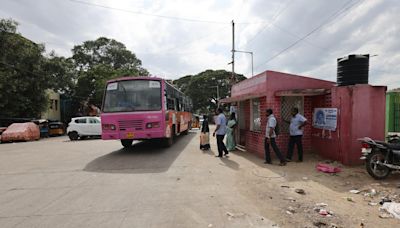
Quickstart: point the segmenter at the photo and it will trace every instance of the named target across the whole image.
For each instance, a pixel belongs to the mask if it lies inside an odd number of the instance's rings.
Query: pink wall
[[[332,132],[330,131],[324,131],[320,129],[314,128],[312,126],[311,135],[311,149],[323,157],[329,159],[334,160],[341,161],[341,158],[339,154],[339,131],[337,130]],[[315,108],[329,108],[333,107],[332,104],[332,94],[328,94],[326,95],[316,96],[312,98],[312,111]],[[340,119],[338,122],[338,130],[340,125]]]
[[[254,93],[265,93],[266,89],[267,89],[266,78],[266,72],[265,72],[258,75],[240,82],[232,86],[231,97],[237,97]]]
[[[241,98],[245,97],[250,94],[264,94],[259,96],[260,100],[261,122],[261,132],[256,132],[250,131],[250,127],[248,124],[250,121],[250,100],[246,100],[245,106],[246,124],[246,128],[241,131],[242,139],[246,141],[241,143],[246,145],[246,149],[251,152],[262,158],[264,157],[264,144],[266,117],[266,113],[265,112],[267,108],[272,108],[279,122],[282,122],[281,117],[281,97],[275,96],[275,92],[283,90],[304,89],[330,89],[335,83],[327,81],[296,75],[271,71],[267,71],[263,73],[234,85],[232,89],[232,97]],[[289,134],[281,133],[277,139],[277,143],[282,153],[286,155],[289,138]],[[309,123],[305,128],[305,134],[303,138],[303,144],[305,151],[311,151],[311,133],[312,127]],[[304,102],[304,114],[311,124],[312,116],[312,97],[305,97]],[[273,152],[271,155],[274,156]]]
[[[263,94],[256,97],[261,97],[261,120],[262,118],[261,132],[251,132],[248,124],[250,120],[250,104],[248,98],[246,98],[245,109],[245,114],[246,128],[241,131],[242,139],[245,138],[246,144],[246,148],[260,157],[264,156],[263,142],[264,138],[265,118],[265,108],[272,108],[278,121],[282,121],[280,116],[281,98],[274,95],[277,91],[301,89],[331,89],[331,94],[316,96],[309,96],[304,98],[304,113],[310,124],[306,126],[303,140],[303,144],[306,150],[311,150],[326,158],[339,161],[347,165],[361,164],[363,162],[359,158],[361,154],[360,144],[356,139],[366,136],[382,140],[384,139],[385,127],[385,100],[386,86],[359,85],[340,87],[336,87],[334,82],[272,71],[268,71],[234,85],[232,89],[232,99],[241,100],[250,94]],[[339,108],[337,130],[333,132],[312,128],[312,113],[315,108],[325,107]],[[277,140],[278,145],[282,152],[286,154],[289,135],[285,134],[281,134]]]
[[[266,71],[267,77],[267,96],[272,97],[275,95],[275,92],[284,90],[305,89],[328,89],[332,88],[335,84],[334,82],[317,79],[296,75],[278,72],[272,71]]]
[[[291,74],[272,71],[266,71],[253,77],[245,80],[236,84],[232,88],[231,97],[237,97],[252,93],[253,94],[266,94],[270,98],[274,100],[275,92],[283,90],[302,89],[329,89],[336,84],[330,81],[321,80],[303,76]]]
[[[385,130],[385,100],[386,86],[356,85],[354,86],[336,87],[332,88],[332,92],[331,96],[332,102],[330,107],[339,108],[338,121],[338,127],[336,131],[332,132],[327,136],[328,132],[325,132],[325,136],[322,135],[322,130],[314,129],[312,135],[312,143],[313,149],[317,151],[321,156],[334,160],[338,160],[347,165],[354,165],[364,163],[359,158],[361,155],[360,143],[357,139],[367,136],[375,139],[384,140]],[[316,101],[314,105],[320,105]]]
[[[386,86],[380,86],[374,87],[366,85],[358,85],[354,87],[352,109],[353,116],[352,117],[352,125],[348,125],[352,127],[351,149],[348,153],[344,153],[344,160],[350,164],[361,163],[359,159],[361,155],[360,144],[356,139],[367,136],[379,140],[385,140],[385,124]],[[346,148],[341,148],[343,152]]]

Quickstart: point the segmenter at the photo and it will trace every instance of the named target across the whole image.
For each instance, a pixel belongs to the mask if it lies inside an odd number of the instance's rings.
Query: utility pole
[[[231,83],[231,87],[235,82],[236,84],[236,79],[234,70],[235,58],[234,60],[235,56],[235,33],[234,24],[234,20],[232,20],[232,70]]]

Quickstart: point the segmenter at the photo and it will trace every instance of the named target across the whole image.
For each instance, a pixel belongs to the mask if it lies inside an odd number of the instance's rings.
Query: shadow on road
[[[229,159],[229,157],[223,157],[219,159],[224,163],[222,164],[234,170],[239,170],[239,166],[241,166],[236,162],[234,161]]]
[[[179,136],[171,147],[167,148],[163,148],[161,144],[155,141],[145,141],[134,144],[131,148],[126,149],[122,148],[118,150],[97,158],[90,162],[85,166],[84,171],[94,172],[117,173],[159,173],[167,171],[172,164],[189,143],[196,134],[195,132],[189,132],[189,134],[184,136]]]

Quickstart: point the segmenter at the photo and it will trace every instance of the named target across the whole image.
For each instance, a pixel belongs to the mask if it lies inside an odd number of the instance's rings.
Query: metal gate
[[[394,104],[393,102],[393,118],[394,116],[393,123],[393,131],[396,132],[400,132],[400,103],[395,102]]]
[[[400,93],[396,92],[389,92],[386,97],[386,106],[387,104],[386,111],[387,109],[386,115],[387,131],[390,132],[400,132]]]
[[[245,101],[240,101],[239,103],[238,120],[239,124],[239,128],[236,135],[236,143],[237,141],[239,145],[244,146],[245,146],[245,139],[246,138],[242,137],[242,133],[245,129],[246,124],[245,123]]]

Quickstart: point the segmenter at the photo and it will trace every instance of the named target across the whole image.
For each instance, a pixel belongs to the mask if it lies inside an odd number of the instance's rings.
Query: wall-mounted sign
[[[313,118],[313,127],[320,129],[330,130],[332,131],[336,130],[337,126],[337,112],[338,112],[337,108],[316,108],[314,109]]]

